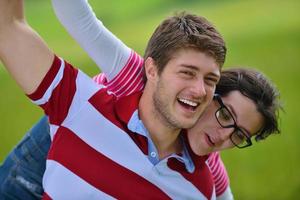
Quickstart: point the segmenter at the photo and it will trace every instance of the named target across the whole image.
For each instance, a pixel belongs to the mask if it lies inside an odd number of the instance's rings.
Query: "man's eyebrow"
[[[181,64],[180,67],[186,68],[196,71],[200,71],[199,67],[193,65]],[[219,79],[221,75],[214,72],[210,72],[209,75],[213,76],[218,79]]]
[[[190,65],[182,64],[179,66],[186,68],[193,69],[191,70],[199,71],[199,68],[193,65]]]

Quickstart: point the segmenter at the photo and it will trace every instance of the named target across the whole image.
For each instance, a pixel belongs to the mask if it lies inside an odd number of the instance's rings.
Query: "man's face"
[[[201,117],[199,119],[195,126],[188,130],[188,139],[192,149],[197,155],[206,155],[212,152],[219,151],[230,148],[234,147],[234,144],[231,142],[230,137],[234,130],[234,128],[222,128],[217,120],[215,113],[220,106],[217,101],[212,101]],[[239,91],[232,91],[226,96],[221,98],[224,104],[235,119],[236,122],[240,129],[247,133],[249,137],[253,136],[263,125],[263,116],[257,111],[255,103],[250,99],[241,94]],[[225,116],[218,116],[225,120],[229,120],[229,116],[224,113],[219,113]]]
[[[155,83],[155,87],[153,95],[153,100],[156,114],[168,127],[175,128],[189,128],[193,126],[209,103],[212,100],[216,85],[220,77],[220,70],[218,65],[215,61],[215,59],[201,52],[191,49],[183,49],[176,52],[167,64],[160,75],[158,75]]]

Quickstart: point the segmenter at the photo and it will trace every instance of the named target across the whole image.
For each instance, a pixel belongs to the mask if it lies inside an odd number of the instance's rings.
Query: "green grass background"
[[[281,98],[284,103],[285,113],[281,113],[281,135],[272,136],[265,141],[255,144],[250,148],[242,150],[235,149],[224,152],[222,155],[230,176],[232,189],[237,199],[299,199],[300,191],[300,150],[299,146],[300,140],[300,119],[298,115],[300,111],[299,85],[300,81],[299,55],[300,51],[300,1],[294,0],[247,0],[243,1],[231,0],[224,1],[218,0],[211,1],[207,0],[198,1],[194,0],[167,0],[163,1],[155,0],[148,1],[126,0],[105,1],[101,0],[91,0],[94,10],[110,30],[136,51],[143,55],[144,48],[153,30],[163,18],[179,10],[186,10],[197,13],[206,17],[216,25],[225,38],[228,48],[228,53],[225,67],[242,65],[247,66],[252,66],[264,72],[274,81],[281,92]],[[42,113],[39,109],[32,105],[19,88],[9,76],[4,68],[0,65],[0,162],[4,158],[30,127],[38,120]],[[75,66],[79,66],[86,72],[91,75],[98,73],[96,66],[64,30],[55,17],[49,0],[26,0],[26,12],[28,21],[39,33],[57,54],[72,62]],[[19,59],[17,54],[14,59]]]

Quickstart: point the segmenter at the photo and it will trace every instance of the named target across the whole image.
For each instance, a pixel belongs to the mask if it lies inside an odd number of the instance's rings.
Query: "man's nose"
[[[199,98],[206,96],[207,93],[204,80],[202,79],[204,78],[202,78],[198,79],[198,80],[194,82],[193,88],[192,90],[194,95]]]

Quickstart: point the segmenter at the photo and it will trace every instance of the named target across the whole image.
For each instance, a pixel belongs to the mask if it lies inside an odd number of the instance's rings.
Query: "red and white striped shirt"
[[[142,71],[143,61],[141,57],[136,53],[132,51],[130,56],[126,64],[115,78],[110,81],[107,80],[106,75],[102,73],[98,75],[93,78],[95,82],[99,84],[103,84],[110,88],[113,92],[115,88],[118,88],[115,94],[119,97],[128,95],[138,91],[142,90],[144,85],[143,80],[143,76]],[[219,196],[223,194],[229,185],[229,181],[226,169],[220,157],[219,152],[215,152],[210,154],[208,160],[207,158],[207,163],[212,173],[215,185],[216,195]]]
[[[209,170],[205,162],[207,157],[199,157],[190,152],[196,168],[193,173],[187,172],[182,163],[173,157],[167,158],[155,165],[148,161],[146,153],[145,138],[132,132],[126,127],[131,115],[136,111],[141,91],[131,95],[119,98],[113,94],[118,94],[118,88],[112,89],[112,86],[106,86],[97,84],[83,73],[62,60],[56,57],[51,68],[36,91],[29,96],[33,102],[42,107],[49,118],[52,143],[47,160],[45,173],[43,179],[43,185],[45,193],[44,199],[214,199],[213,181]]]
[[[135,70],[133,69],[137,66],[142,66],[136,63],[140,62],[132,51],[120,40],[109,31],[96,16],[86,0],[75,0],[70,3],[70,1],[60,0],[52,0],[54,11],[55,9],[56,14],[60,21],[68,31],[80,45],[97,64],[105,74],[105,76],[101,75],[97,77],[105,78],[98,80],[100,83],[105,80],[107,75],[109,80],[113,78],[113,82],[108,82],[111,89],[118,86],[118,91],[115,92],[117,96],[127,95],[143,88],[142,79],[140,75],[142,68]],[[230,195],[225,198],[230,200],[232,196],[230,192],[228,175],[221,159],[220,158],[218,153],[214,153],[209,156],[210,157],[207,162],[212,171],[216,187],[216,192],[219,198],[219,194],[223,197],[224,192],[229,190]],[[121,74],[119,70],[123,67],[126,62],[129,69],[123,69]],[[126,85],[121,81],[125,79],[129,80]],[[132,79],[134,76],[136,79]]]

